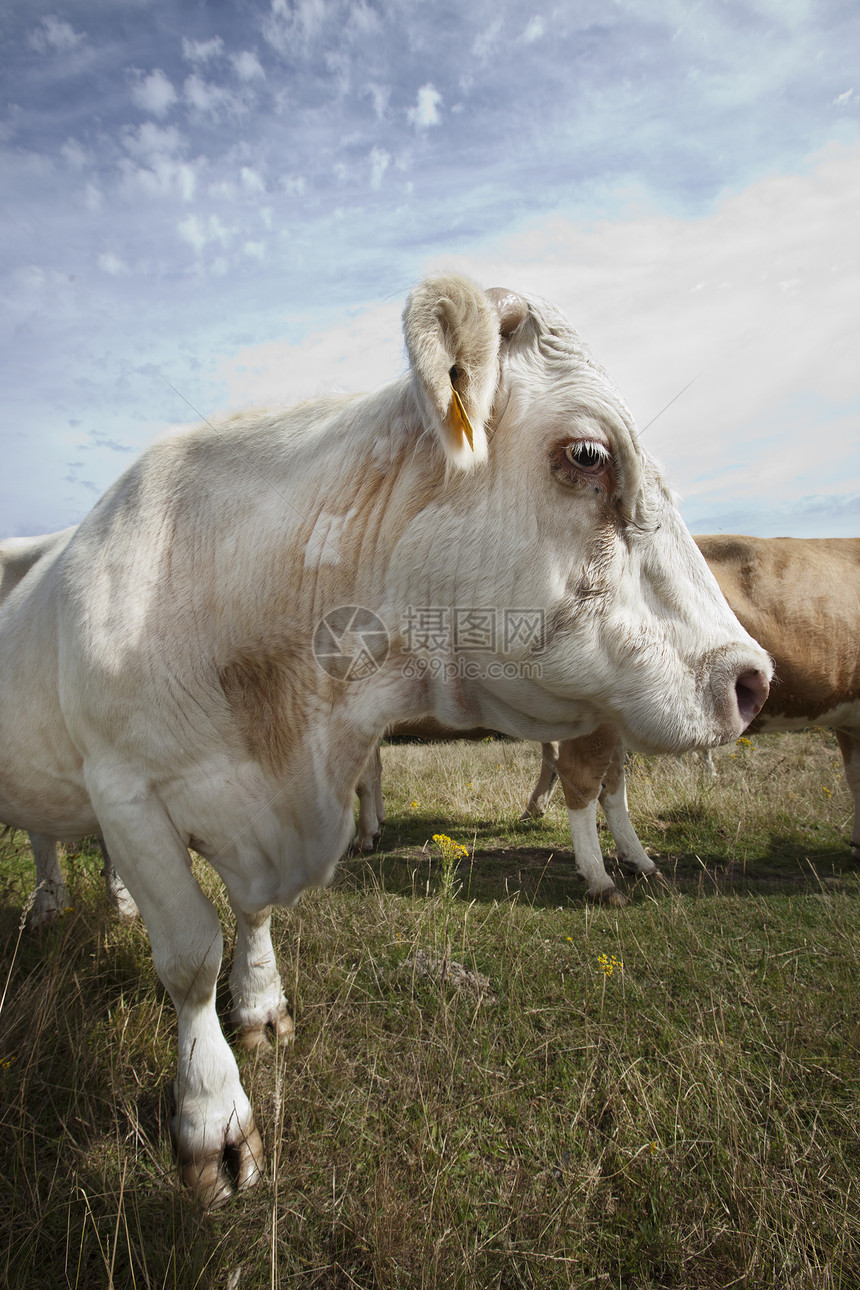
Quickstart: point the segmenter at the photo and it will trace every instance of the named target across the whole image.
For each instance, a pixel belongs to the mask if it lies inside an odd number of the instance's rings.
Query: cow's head
[[[426,500],[397,542],[388,586],[399,602],[448,612],[451,640],[445,666],[426,658],[427,708],[449,724],[481,724],[532,737],[578,733],[609,718],[616,721],[633,747],[676,749],[725,741],[740,734],[766,698],[771,662],[735,619],[697,549],[656,466],[641,447],[631,415],[608,377],[562,314],[542,301],[499,290],[486,292],[459,276],[426,280],[410,296],[403,316],[420,429],[436,443],[440,471],[428,483]],[[485,611],[486,647],[455,640],[455,617],[469,610]],[[510,616],[520,611],[541,619],[541,630],[518,637]]]

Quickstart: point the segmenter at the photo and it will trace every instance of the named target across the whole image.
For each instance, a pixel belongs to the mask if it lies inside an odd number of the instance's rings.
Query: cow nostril
[[[749,723],[759,712],[767,699],[769,692],[769,683],[766,674],[759,670],[751,670],[741,674],[736,681],[735,688],[739,712],[745,723]]]

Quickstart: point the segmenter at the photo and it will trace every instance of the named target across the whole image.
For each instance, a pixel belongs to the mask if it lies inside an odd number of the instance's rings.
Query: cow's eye
[[[569,462],[579,470],[589,473],[597,473],[606,468],[610,461],[610,454],[605,445],[598,441],[584,440],[570,443],[564,449],[565,456]]]

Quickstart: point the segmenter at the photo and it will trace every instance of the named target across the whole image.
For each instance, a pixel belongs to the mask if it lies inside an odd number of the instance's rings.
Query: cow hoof
[[[248,1129],[237,1136],[236,1141],[227,1141],[220,1152],[208,1155],[203,1160],[186,1160],[181,1167],[182,1180],[206,1209],[220,1208],[236,1194],[245,1190],[258,1182],[262,1175],[264,1156],[260,1135],[252,1121]]]
[[[238,1031],[238,1041],[248,1051],[255,1051],[261,1048],[272,1048],[276,1042],[283,1044],[291,1042],[294,1038],[295,1028],[292,1016],[286,1008],[282,1008],[278,1013],[264,1021],[240,1027]]]
[[[611,888],[587,893],[589,900],[593,903],[615,908],[625,907],[630,901],[615,888]]]
[[[646,878],[652,877],[659,873],[659,866],[654,862],[649,860],[649,867],[643,868],[641,864],[634,861],[627,860],[619,857],[618,862],[619,868],[627,875],[636,877],[640,876]]]

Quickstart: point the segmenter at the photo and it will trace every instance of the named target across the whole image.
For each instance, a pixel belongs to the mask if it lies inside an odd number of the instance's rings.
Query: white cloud
[[[144,111],[160,118],[166,114],[177,100],[177,94],[170,80],[160,69],[156,69],[147,76],[139,80],[132,86],[131,95],[135,104]]]
[[[216,215],[210,215],[207,219],[197,215],[190,215],[177,226],[180,236],[199,252],[211,244],[217,244],[223,247],[232,239],[233,233]]]
[[[196,163],[181,161],[178,156],[187,146],[187,138],[175,127],[161,127],[152,122],[144,122],[139,127],[125,131],[122,137],[123,146],[130,155],[143,164],[135,165],[125,159],[120,165],[123,178],[122,185],[126,192],[142,192],[150,196],[161,197],[174,196],[187,203],[194,197],[197,184]]]
[[[189,62],[198,63],[205,63],[222,55],[224,47],[224,43],[221,37],[215,37],[207,41],[196,41],[183,37],[182,44],[183,57]]]
[[[270,13],[261,25],[264,37],[273,48],[282,53],[295,52],[297,45],[307,48],[311,40],[322,30],[328,16],[326,0],[272,0]]]
[[[231,201],[236,200],[238,193],[237,185],[231,179],[220,179],[209,184],[206,191],[211,198],[222,199]]]
[[[200,251],[205,247],[208,239],[199,219],[194,214],[179,223],[178,231],[182,239],[189,243],[195,250]]]
[[[256,55],[250,51],[244,51],[236,55],[230,55],[238,78],[243,81],[251,81],[257,79],[265,79],[265,73]]]
[[[222,115],[238,115],[247,111],[249,103],[245,93],[237,92],[205,80],[195,72],[186,79],[184,86],[184,96],[191,109],[201,115],[216,119]]]
[[[246,257],[257,260],[262,263],[266,258],[266,251],[265,244],[259,241],[249,241],[244,242],[242,248],[242,252]]]
[[[472,55],[485,63],[495,52],[499,43],[503,26],[502,17],[496,17],[493,21],[481,28],[474,41],[472,49]]]
[[[522,38],[525,43],[532,43],[541,38],[545,32],[545,25],[542,17],[536,15],[531,17],[523,33]]]
[[[390,92],[388,88],[374,83],[370,83],[365,88],[364,93],[370,97],[372,102],[375,115],[378,120],[382,120],[386,112],[390,96]]]
[[[358,33],[362,35],[378,32],[382,25],[383,20],[377,12],[362,0],[351,0],[348,10],[348,29],[350,33]]]
[[[441,120],[439,110],[442,100],[442,96],[432,83],[427,83],[419,89],[416,106],[407,110],[407,118],[417,128],[423,128],[439,124]]]
[[[122,141],[125,148],[132,155],[145,160],[166,156],[172,157],[185,150],[187,141],[180,131],[173,126],[163,128],[151,122],[144,122],[139,127],[125,131]]]
[[[103,252],[98,256],[97,263],[99,268],[104,272],[111,276],[121,276],[128,273],[128,268],[122,259],[112,252]]]
[[[69,165],[74,169],[81,170],[90,163],[90,155],[77,140],[70,138],[62,146],[60,150],[61,154]]]
[[[188,163],[180,162],[166,156],[157,156],[152,158],[149,166],[136,166],[126,160],[120,165],[123,176],[122,186],[127,193],[141,192],[151,197],[163,198],[168,197],[177,197],[184,202],[192,201],[195,193],[197,181],[194,167]]]
[[[76,32],[68,22],[55,16],[47,16],[42,18],[40,27],[33,30],[28,38],[31,47],[44,54],[53,52],[64,53],[74,50],[86,39],[82,33]]]
[[[383,150],[375,147],[371,152],[370,156],[371,168],[371,188],[377,190],[380,188],[383,176],[389,165],[391,160],[390,154]]]
[[[289,405],[300,400],[323,394],[375,389],[400,375],[404,369],[400,315],[404,301],[396,299],[370,305],[348,322],[308,336],[298,343],[271,342],[240,351],[219,365],[212,375],[213,383],[227,390],[226,406],[233,408],[255,404]]]
[[[253,194],[265,193],[266,189],[265,182],[257,170],[246,166],[241,168],[240,173],[240,178],[243,189],[247,192]]]

